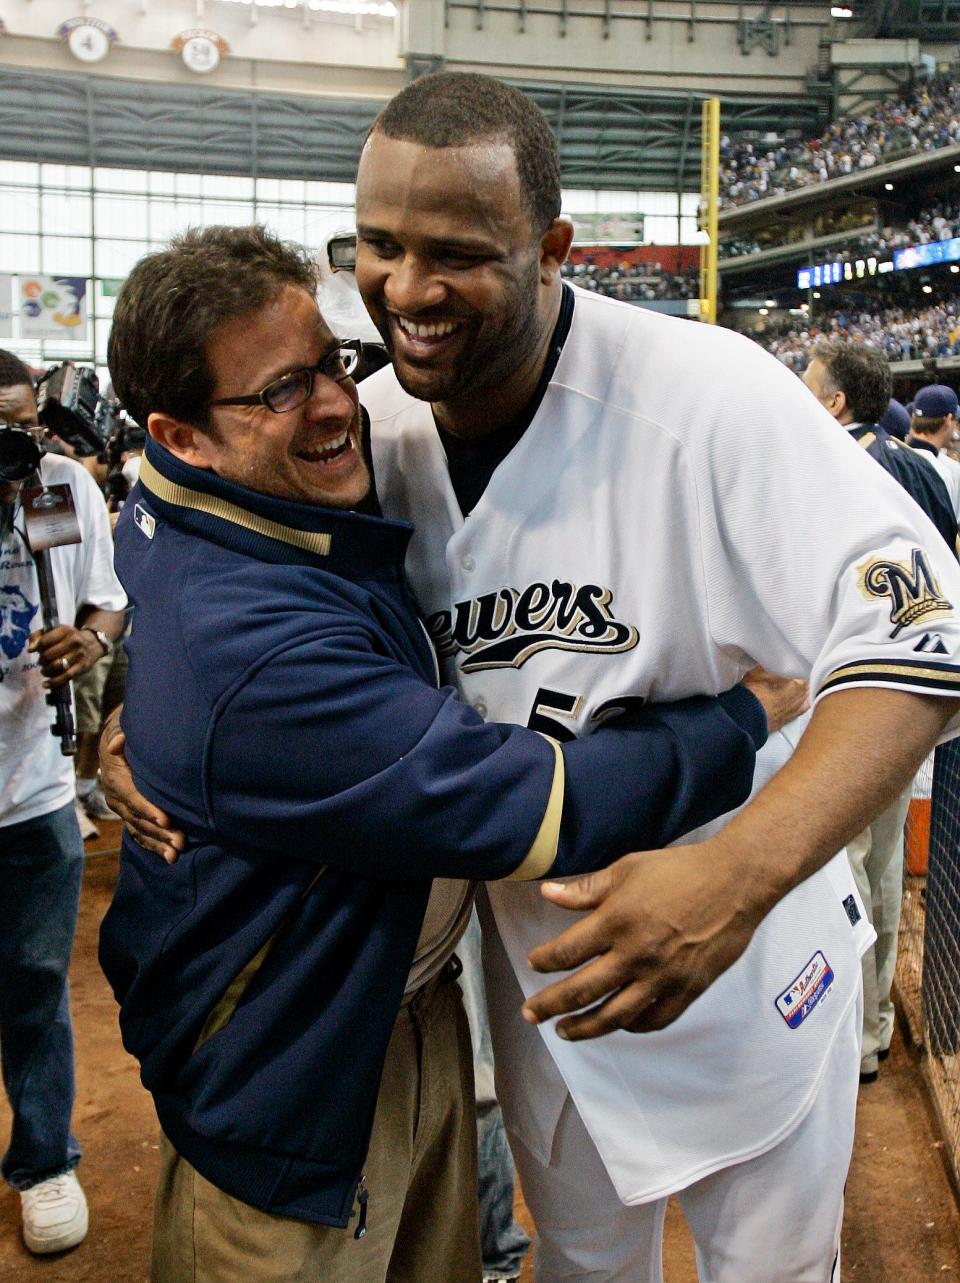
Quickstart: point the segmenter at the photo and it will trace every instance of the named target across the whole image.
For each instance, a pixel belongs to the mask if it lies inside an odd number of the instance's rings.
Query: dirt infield
[[[100,844],[90,844],[72,972],[72,994],[77,1040],[78,1088],[74,1127],[86,1151],[81,1173],[91,1207],[91,1231],[85,1243],[72,1252],[45,1259],[32,1258],[19,1241],[19,1201],[14,1191],[0,1187],[0,1283],[147,1283],[150,1208],[157,1160],[156,1124],[150,1100],[139,1084],[136,1066],[120,1047],[114,1001],[96,963],[97,931],[116,877],[116,857],[91,853],[117,844],[117,825],[107,824]],[[960,1278],[960,1214],[948,1180],[917,1060],[898,1037],[879,1082],[862,1090],[855,1157],[849,1183],[843,1245],[845,1283],[923,1283]],[[665,1250],[665,1273],[668,1283],[697,1283],[691,1244],[681,1216],[671,1207]],[[6,1137],[10,1116],[5,1101],[0,1097],[0,1135]],[[524,1283],[533,1283],[529,1262],[522,1276]],[[776,1241],[771,1241],[771,1260],[777,1253]]]

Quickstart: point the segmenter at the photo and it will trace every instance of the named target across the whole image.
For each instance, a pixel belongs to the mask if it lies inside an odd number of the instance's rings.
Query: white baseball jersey
[[[809,676],[815,696],[861,684],[960,695],[960,571],[934,528],[900,487],[843,433],[793,374],[747,339],[578,291],[571,330],[536,415],[465,521],[459,510],[429,406],[405,394],[388,367],[361,386],[372,419],[375,472],[385,514],[417,523],[407,566],[450,680],[489,718],[586,734],[627,698],[665,700],[725,690],[757,662],[778,673]],[[548,1025],[534,1031],[491,1001],[496,1053],[508,1123],[545,1163],[567,1086],[623,1202],[647,1202],[769,1148],[796,1127],[816,1092],[827,1050],[858,990],[861,953],[873,939],[842,853],[790,894],[765,918],[744,956],[664,1031],[565,1044]],[[526,966],[527,951],[571,925],[573,915],[546,904],[535,884],[488,887],[497,927],[525,995],[546,983]],[[772,736],[758,766],[757,787],[786,760],[800,727]]]

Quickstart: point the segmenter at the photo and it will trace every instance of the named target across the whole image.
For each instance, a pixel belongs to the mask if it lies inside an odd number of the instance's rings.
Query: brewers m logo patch
[[[954,607],[942,594],[925,552],[918,548],[913,548],[911,563],[889,560],[870,560],[857,567],[861,592],[869,599],[890,599],[890,620],[894,626],[890,636],[895,639],[903,629],[932,615],[951,611]]]
[[[638,629],[616,621],[611,610],[612,590],[594,584],[576,585],[556,579],[550,583],[534,582],[522,590],[506,588],[454,604],[453,611],[439,611],[428,618],[429,631],[440,656],[446,659],[462,651],[467,657],[460,666],[463,673],[499,668],[519,668],[534,654],[548,649],[594,653],[620,653],[633,649],[638,643]]]

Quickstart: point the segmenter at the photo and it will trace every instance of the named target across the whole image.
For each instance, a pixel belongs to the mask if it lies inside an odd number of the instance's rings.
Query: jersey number
[[[527,726],[561,742],[567,742],[576,738],[575,731],[548,714],[555,714],[568,719],[577,719],[583,704],[583,696],[541,688],[536,693]],[[589,719],[591,730],[612,718],[639,711],[645,703],[644,697],[626,696],[608,700],[594,710]]]

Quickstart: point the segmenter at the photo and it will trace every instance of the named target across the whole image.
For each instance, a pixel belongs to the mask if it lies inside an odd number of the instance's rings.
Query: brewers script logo
[[[468,656],[460,667],[465,674],[493,668],[519,668],[533,655],[546,649],[596,653],[621,653],[637,646],[638,630],[617,621],[610,610],[612,591],[594,584],[576,585],[555,579],[551,583],[535,582],[520,591],[509,587],[454,604],[453,611],[436,612],[427,622],[439,655],[446,659],[462,652]]]
[[[859,576],[858,585],[866,598],[889,598],[891,605],[890,620],[895,625],[890,638],[895,638],[905,628],[924,619],[929,615],[951,611],[953,604],[944,598],[924,551],[914,548],[911,563],[888,560],[867,561],[857,567]]]

